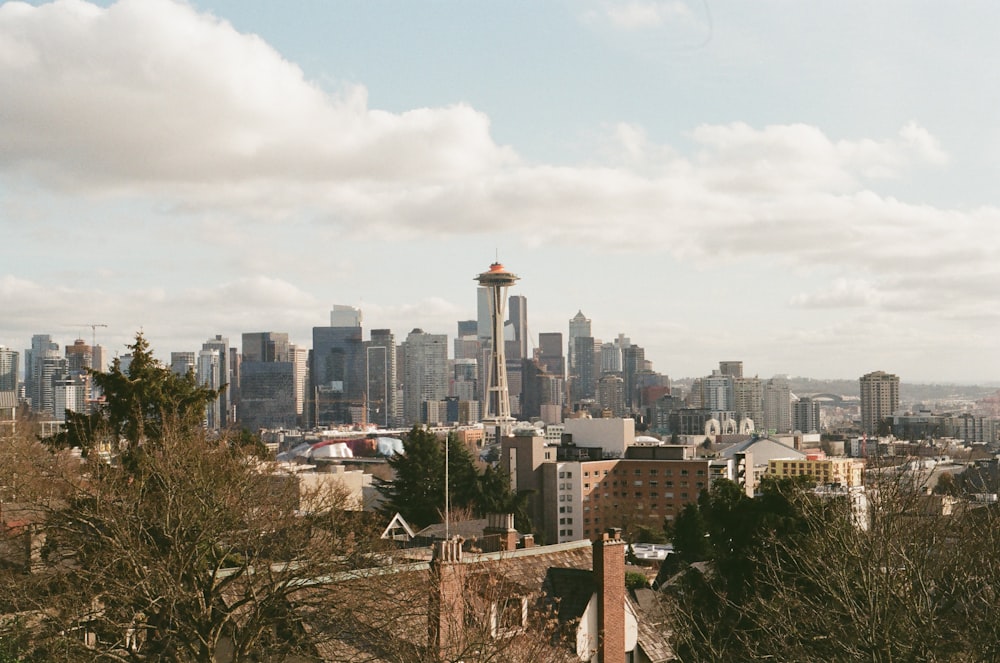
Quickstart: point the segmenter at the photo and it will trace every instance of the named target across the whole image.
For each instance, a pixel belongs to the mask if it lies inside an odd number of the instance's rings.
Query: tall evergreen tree
[[[404,439],[404,453],[389,460],[396,477],[378,487],[386,499],[383,509],[386,513],[400,512],[407,521],[421,528],[440,521],[445,505],[445,444],[432,432],[416,427]],[[449,500],[451,508],[469,510],[480,516],[490,512],[524,512],[523,506],[510,491],[508,482],[499,470],[489,467],[481,475],[477,470],[468,449],[453,436],[447,439]]]
[[[92,381],[104,400],[95,406],[90,414],[67,412],[66,431],[49,441],[55,446],[81,447],[85,455],[105,441],[116,455],[124,443],[124,453],[131,454],[140,446],[147,443],[156,444],[162,440],[166,423],[176,435],[201,429],[206,405],[219,396],[217,391],[198,385],[192,373],[177,375],[156,360],[143,334],[138,332],[133,344],[127,346],[131,353],[131,360],[126,370],[122,370],[120,358],[115,357],[109,372],[91,371]]]

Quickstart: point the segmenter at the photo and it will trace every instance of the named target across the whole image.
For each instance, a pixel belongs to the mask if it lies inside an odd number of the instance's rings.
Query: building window
[[[652,487],[657,487],[658,485],[658,480],[650,480],[649,482],[649,486]]]
[[[658,470],[655,468],[653,468],[649,470],[649,475],[652,476],[657,476],[658,474]]]
[[[680,471],[681,476],[686,476],[689,474],[689,470],[685,469],[681,469],[681,473]]]
[[[641,487],[643,484],[642,480],[635,480],[634,482],[634,486],[639,487]]]
[[[652,499],[656,499],[659,497],[658,492],[657,492],[653,491],[655,492],[650,492],[649,497]]]
[[[559,513],[565,513],[566,507],[564,506],[560,506],[559,509]]]
[[[634,474],[638,476],[639,475],[641,475],[641,470],[640,468],[636,468],[634,471]]]
[[[558,478],[563,479],[565,478],[565,472],[559,472],[558,477]]]

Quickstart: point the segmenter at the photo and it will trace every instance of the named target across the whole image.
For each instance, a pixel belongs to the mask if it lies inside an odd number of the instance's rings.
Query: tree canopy
[[[378,487],[385,498],[383,509],[387,514],[398,512],[409,522],[421,528],[440,521],[445,508],[445,443],[448,449],[448,468],[449,502],[453,509],[470,511],[480,516],[490,513],[514,513],[519,520],[525,511],[525,499],[512,493],[507,479],[502,470],[489,466],[481,473],[477,470],[472,457],[467,448],[451,435],[444,443],[432,432],[416,427],[409,432],[404,441],[404,453],[389,460],[395,474],[394,478]]]
[[[193,374],[178,375],[156,360],[144,335],[138,331],[133,344],[127,346],[132,356],[126,370],[122,370],[121,359],[116,356],[108,372],[90,371],[96,392],[101,394],[103,400],[95,404],[90,414],[67,412],[66,430],[51,441],[56,446],[79,447],[87,454],[105,443],[115,455],[120,451],[128,455],[145,443],[159,443],[168,425],[174,435],[180,435],[199,429],[204,419],[206,405],[218,397],[218,391],[198,385]]]

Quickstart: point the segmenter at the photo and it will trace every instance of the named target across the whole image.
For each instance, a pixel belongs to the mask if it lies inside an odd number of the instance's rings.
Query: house
[[[321,631],[332,635],[316,651],[319,660],[414,661],[470,661],[492,658],[510,663],[546,661],[621,663],[636,661],[665,661],[664,652],[670,652],[666,632],[659,621],[644,628],[640,619],[653,613],[654,599],[644,595],[641,601],[625,590],[625,545],[618,530],[611,530],[595,542],[583,541],[482,553],[464,551],[461,538],[435,542],[430,562],[399,563],[395,566],[348,574],[332,590],[343,594],[336,615],[325,613],[317,606],[306,611],[303,621],[313,633]]]

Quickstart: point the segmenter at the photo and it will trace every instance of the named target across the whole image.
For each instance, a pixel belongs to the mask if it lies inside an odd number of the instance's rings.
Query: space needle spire
[[[483,418],[484,427],[495,431],[497,438],[509,435],[512,431],[514,423],[510,413],[510,404],[507,380],[504,335],[504,325],[508,288],[520,278],[506,269],[498,262],[494,262],[488,271],[481,273],[475,278],[481,286],[488,289],[492,329],[487,381],[485,414]]]

